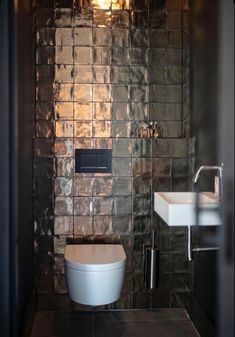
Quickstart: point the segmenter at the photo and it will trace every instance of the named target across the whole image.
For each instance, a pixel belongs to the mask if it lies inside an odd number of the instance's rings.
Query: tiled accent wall
[[[126,275],[122,295],[118,302],[102,309],[160,307],[175,305],[173,293],[183,287],[179,277],[188,270],[185,255],[185,234],[181,227],[176,230],[169,229],[153,211],[153,191],[187,190],[187,139],[182,137],[183,82],[182,1],[176,0],[146,2],[141,0],[131,2],[114,0],[110,8],[100,9],[96,2],[63,0],[48,1],[38,0],[36,12],[37,30],[36,65],[37,63],[35,154],[35,229],[36,275],[39,309],[77,310],[85,308],[72,302],[68,298],[64,275],[63,257],[65,244],[70,240],[79,242],[83,240],[120,241],[124,246],[127,257]],[[112,174],[79,174],[74,172],[74,154],[76,148],[112,148]],[[156,229],[158,246],[161,251],[159,289],[153,291],[145,290],[143,282],[143,257],[144,245],[149,244],[151,227]],[[159,139],[139,139],[139,129],[144,121],[158,121]]]

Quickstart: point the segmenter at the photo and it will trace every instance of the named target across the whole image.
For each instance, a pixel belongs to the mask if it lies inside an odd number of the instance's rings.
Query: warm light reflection
[[[102,9],[110,9],[111,7],[111,0],[93,0],[93,5],[95,8]]]
[[[93,0],[93,6],[98,9],[102,9],[107,10],[111,8],[115,10],[120,9],[128,9],[129,7],[129,1],[131,0]]]

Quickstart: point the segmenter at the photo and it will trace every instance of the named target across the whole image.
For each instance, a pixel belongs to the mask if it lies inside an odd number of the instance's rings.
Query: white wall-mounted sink
[[[196,205],[196,192],[154,192],[154,209],[157,214],[170,226],[194,226],[196,223],[196,215],[195,211]],[[199,216],[199,225],[206,226],[214,226],[221,225],[220,215],[218,210],[219,204],[215,197],[214,193],[210,192],[203,192],[199,194],[199,205],[201,210]]]

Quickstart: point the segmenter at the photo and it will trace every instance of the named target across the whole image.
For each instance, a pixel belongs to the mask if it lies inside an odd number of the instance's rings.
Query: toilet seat
[[[125,265],[126,256],[122,245],[104,244],[81,244],[79,245],[67,245],[65,249],[65,266],[69,268],[85,271],[108,271],[121,268]]]

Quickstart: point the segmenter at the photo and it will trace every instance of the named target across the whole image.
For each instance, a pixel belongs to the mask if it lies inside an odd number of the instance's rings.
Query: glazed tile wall
[[[130,2],[114,0],[110,8],[100,9],[96,2],[63,0],[48,1],[38,0],[36,12],[37,29],[36,40],[37,45],[36,52],[37,82],[36,86],[35,167],[35,241],[38,299],[39,309],[77,310],[85,308],[69,301],[65,284],[63,261],[65,242],[77,242],[93,240],[109,242],[120,241],[124,246],[127,256],[126,275],[122,295],[119,301],[104,308],[129,308],[158,307],[174,305],[174,293],[183,287],[180,276],[188,270],[185,258],[185,234],[182,228],[171,230],[153,213],[153,191],[188,190],[187,172],[188,168],[187,158],[188,142],[183,136],[183,47],[182,36],[183,8],[180,0],[144,2],[139,0]],[[74,172],[74,154],[76,148],[112,148],[112,174],[79,174]],[[157,246],[161,249],[160,266],[160,287],[155,291],[145,290],[143,283],[143,253],[145,245],[149,244],[151,227],[157,229]],[[145,122],[158,121],[159,139],[139,139],[140,126]]]

